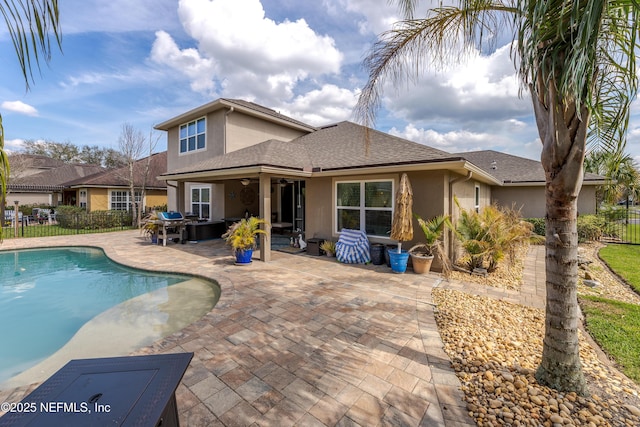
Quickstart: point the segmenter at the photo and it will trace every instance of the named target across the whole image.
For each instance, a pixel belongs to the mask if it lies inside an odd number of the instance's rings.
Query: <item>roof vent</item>
[[[497,168],[497,163],[495,160],[491,162],[491,168],[492,170],[496,170]]]

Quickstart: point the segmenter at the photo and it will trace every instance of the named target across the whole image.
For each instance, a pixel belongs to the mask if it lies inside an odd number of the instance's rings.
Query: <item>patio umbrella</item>
[[[398,252],[401,252],[401,241],[409,241],[413,239],[412,209],[413,199],[412,189],[407,174],[403,172],[398,189],[395,196],[395,207],[390,237],[398,242]]]

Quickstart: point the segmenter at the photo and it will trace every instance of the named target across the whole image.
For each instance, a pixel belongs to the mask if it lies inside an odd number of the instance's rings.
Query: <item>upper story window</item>
[[[393,180],[378,180],[374,181],[358,181],[336,182],[335,195],[336,233],[343,228],[364,230],[368,236],[388,237],[391,228],[393,209]]]
[[[179,126],[179,150],[180,154],[204,149],[206,145],[206,118],[201,118]]]

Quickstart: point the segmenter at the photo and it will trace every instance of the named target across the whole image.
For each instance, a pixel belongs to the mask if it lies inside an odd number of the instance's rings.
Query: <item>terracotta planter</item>
[[[414,273],[419,274],[425,274],[429,272],[434,258],[434,255],[428,256],[410,253]]]

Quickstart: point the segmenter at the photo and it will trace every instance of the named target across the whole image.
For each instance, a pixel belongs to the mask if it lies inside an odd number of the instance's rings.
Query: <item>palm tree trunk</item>
[[[543,145],[541,161],[545,170],[546,183],[546,311],[542,360],[535,377],[540,383],[561,391],[574,391],[583,395],[588,393],[579,356],[577,286],[577,250],[578,246],[577,229],[577,198],[582,184],[583,166],[588,118],[586,107],[578,109],[574,103],[561,101],[555,91],[553,85],[549,85],[545,101],[533,96],[535,115]]]

